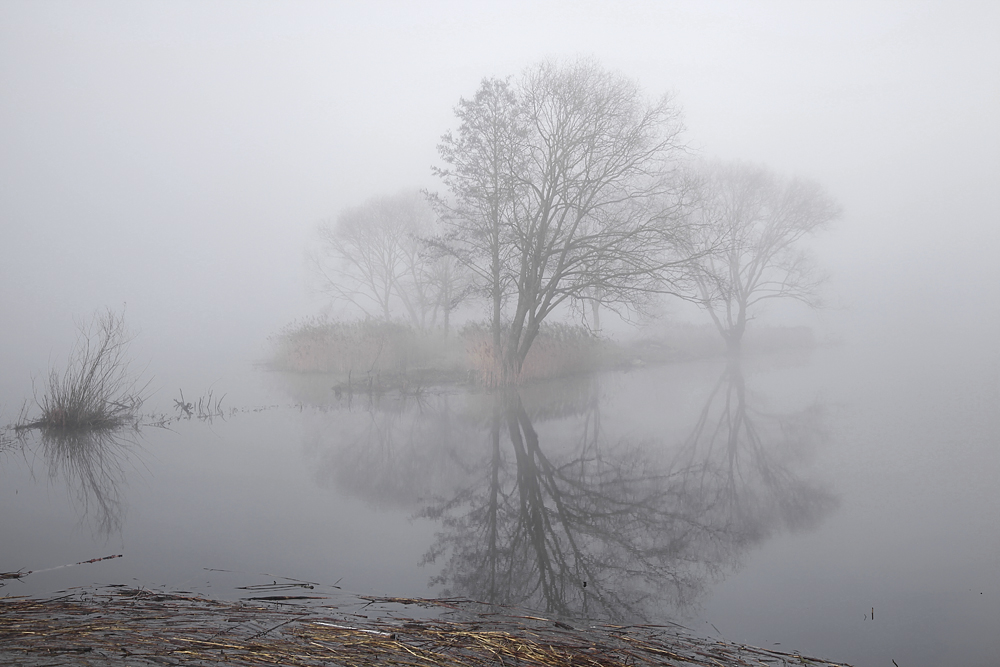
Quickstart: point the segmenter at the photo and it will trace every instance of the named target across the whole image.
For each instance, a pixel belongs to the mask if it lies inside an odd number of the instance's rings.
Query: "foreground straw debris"
[[[455,600],[370,599],[363,613],[347,613],[337,605],[271,604],[220,601],[189,594],[172,594],[116,587],[79,589],[51,599],[0,598],[0,662],[27,665],[219,665],[309,665],[443,667],[517,666],[562,667],[635,667],[658,665],[730,666],[735,665],[807,665],[837,667],[834,663],[786,653],[694,637],[676,626],[581,626]],[[390,607],[426,616],[428,606],[439,608],[432,618],[412,618],[385,611]]]

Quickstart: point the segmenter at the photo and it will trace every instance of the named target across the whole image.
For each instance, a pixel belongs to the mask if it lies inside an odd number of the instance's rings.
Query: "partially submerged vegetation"
[[[187,593],[169,593],[119,587],[80,589],[48,599],[0,598],[0,657],[28,665],[54,664],[54,657],[90,664],[213,664],[306,666],[334,664],[350,667],[377,665],[407,665],[413,667],[475,667],[525,665],[540,667],[600,667],[782,665],[838,666],[834,663],[797,654],[699,637],[676,625],[621,626],[545,618],[528,611],[451,599],[370,598],[334,599],[314,594],[259,596],[240,602],[225,602]]]
[[[124,314],[109,309],[96,315],[88,325],[81,325],[77,341],[64,372],[51,369],[43,394],[35,399],[41,415],[32,421],[23,416],[15,429],[39,428],[73,430],[112,429],[135,423],[139,417],[148,383],[140,385],[138,379],[130,370],[129,348],[132,338],[124,319]]]
[[[207,394],[200,396],[194,401],[186,401],[182,390],[179,390],[180,399],[174,399],[175,408],[177,412],[177,418],[184,417],[188,419],[195,417],[203,421],[208,421],[218,417],[225,417],[226,412],[222,407],[222,402],[226,396],[216,397],[213,390],[209,389]]]

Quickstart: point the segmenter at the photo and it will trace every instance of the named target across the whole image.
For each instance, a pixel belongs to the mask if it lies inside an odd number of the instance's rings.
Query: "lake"
[[[123,583],[241,597],[232,583],[284,577],[340,587],[354,593],[399,596],[458,596],[529,607],[554,616],[637,622],[677,621],[704,635],[863,665],[994,665],[1000,658],[1000,406],[996,352],[970,344],[944,356],[902,347],[855,344],[753,357],[736,364],[708,359],[633,369],[494,393],[465,387],[426,387],[374,395],[334,391],[329,377],[268,372],[246,363],[215,383],[216,396],[228,391],[219,416],[179,418],[168,395],[153,397],[168,422],[104,438],[7,440],[0,453],[0,571],[37,570],[20,580],[6,580],[0,595],[45,595],[74,585]],[[49,568],[120,553],[122,558],[58,569]]]

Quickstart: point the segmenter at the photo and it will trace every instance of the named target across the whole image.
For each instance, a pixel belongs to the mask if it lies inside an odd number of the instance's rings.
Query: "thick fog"
[[[670,92],[684,111],[685,141],[695,155],[762,162],[783,175],[816,179],[843,205],[844,216],[814,244],[831,279],[824,313],[790,310],[790,322],[817,327],[833,337],[864,332],[901,343],[930,332],[938,343],[966,335],[991,336],[997,332],[1000,184],[1000,13],[993,3],[543,3],[365,3],[40,3],[5,3],[0,10],[0,165],[2,360],[5,376],[27,377],[62,357],[74,334],[74,321],[106,306],[126,306],[128,322],[141,332],[136,349],[156,377],[169,376],[178,358],[206,365],[260,355],[265,338],[293,319],[322,310],[324,299],[310,292],[305,257],[316,224],[373,195],[417,187],[442,189],[431,173],[439,137],[455,125],[453,107],[487,76],[510,76],[543,59],[588,56],[639,81],[650,96]],[[788,310],[778,307],[770,315],[779,322]]]
[[[0,450],[0,564],[5,596],[122,579],[186,587],[209,566],[342,583],[345,591],[428,597],[471,580],[483,546],[476,518],[487,489],[510,500],[500,517],[523,528],[513,487],[548,466],[547,494],[577,488],[581,522],[563,531],[602,529],[594,544],[623,545],[619,552],[673,554],[656,575],[685,575],[674,600],[647,595],[646,583],[605,572],[563,586],[574,602],[608,589],[658,605],[700,608],[699,632],[875,664],[996,664],[997,581],[1000,384],[1000,2],[890,2],[3,2],[0,6]],[[608,371],[490,394],[479,368],[451,371],[446,387],[401,384],[373,399],[372,363],[348,345],[338,351],[352,366],[302,368],[342,374],[261,372],[252,365],[271,355],[268,339],[293,322],[337,310],[311,268],[323,224],[379,195],[441,193],[439,141],[459,125],[454,109],[489,77],[516,77],[540,63],[580,60],[636,81],[651,100],[667,93],[682,112],[685,157],[762,165],[782,177],[814,180],[842,211],[825,232],[804,239],[826,280],[821,310],[775,299],[752,324],[809,327],[818,346],[731,363],[700,348],[671,356],[656,342]],[[5,430],[70,352],[80,324],[108,307],[136,333],[129,355],[150,384],[143,432],[128,438]],[[678,321],[712,325],[707,314],[689,303],[664,300],[655,318],[635,317],[648,331]],[[581,333],[561,350],[583,368],[602,342]],[[702,531],[674,550],[670,523],[679,516]],[[226,413],[175,399],[227,393]],[[631,507],[632,481],[606,491],[603,479],[634,473],[641,503]],[[55,567],[104,555],[113,547],[125,557],[67,571]],[[486,306],[467,302],[452,322],[487,317]],[[636,329],[608,317],[605,332],[623,339]],[[607,521],[607,497],[635,521]],[[367,397],[357,386],[361,358],[368,373]],[[540,513],[553,502],[542,494],[533,499]],[[15,569],[38,569],[26,585]],[[784,328],[774,340],[802,342]],[[511,590],[534,585],[525,574]]]

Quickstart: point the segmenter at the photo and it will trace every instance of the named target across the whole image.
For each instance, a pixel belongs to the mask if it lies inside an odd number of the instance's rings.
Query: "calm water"
[[[406,596],[453,595],[525,605],[553,614],[629,621],[678,619],[700,633],[865,665],[998,664],[1000,654],[1000,425],[996,358],[966,348],[944,360],[900,349],[888,354],[856,346],[745,360],[739,367],[711,360],[635,370],[500,394],[454,390],[375,396],[335,396],[328,379],[253,371],[219,380],[218,388],[239,393],[225,402],[242,410],[210,421],[185,420],[112,439],[69,442],[31,438],[0,453],[0,571],[37,570],[121,552],[122,559],[44,572],[6,583],[0,594],[42,594],[90,583],[135,583],[238,597],[211,569],[229,570],[255,584],[263,573],[331,584],[353,592]]]

